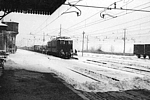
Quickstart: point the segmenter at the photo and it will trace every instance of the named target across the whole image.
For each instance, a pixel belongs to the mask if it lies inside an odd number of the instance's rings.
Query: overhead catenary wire
[[[87,35],[88,33],[91,33],[91,34],[102,30],[104,30],[109,28],[113,28],[117,26],[120,26],[125,24],[131,23],[135,21],[137,21],[145,18],[149,18],[149,15],[144,17],[140,18],[131,21],[128,21],[128,22],[124,22],[125,23],[117,24],[117,25],[113,25],[114,26],[107,27],[99,30],[101,30],[91,31],[91,32],[87,32]],[[131,28],[131,27],[134,27],[139,25],[145,24],[145,23],[149,23],[149,21],[143,22],[138,24],[130,25],[130,26],[126,26],[126,28],[129,28],[130,27]],[[118,29],[115,29],[115,30],[118,30]],[[114,30],[111,30],[111,31],[114,31]],[[93,34],[94,36],[95,34]],[[119,28],[120,29],[120,28]],[[90,35],[90,34],[89,34]]]
[[[81,23],[84,22],[84,21],[89,19],[100,13],[102,11],[98,11],[98,12],[85,19],[81,21],[80,22],[73,25],[68,28],[68,29]],[[123,0],[118,0],[120,1],[116,1],[119,2]],[[109,8],[112,4],[108,6]],[[133,1],[134,0],[132,0],[132,1]]]
[[[76,5],[78,4],[74,5],[76,4],[72,4],[70,5],[72,6],[84,7],[97,8],[101,8],[109,10],[122,10],[129,11],[127,10],[131,11],[135,11],[146,12],[150,12],[149,10],[145,10],[137,9],[129,9],[119,8],[105,7],[95,6],[81,5]],[[62,5],[69,5],[71,4],[64,4]]]
[[[49,23],[44,27],[40,30],[38,32],[42,31],[45,27],[49,26],[49,25],[60,17],[59,15],[58,17]],[[90,25],[95,25],[95,23],[91,23],[93,24],[89,25],[87,23],[86,27],[92,26]],[[76,30],[82,29],[82,28],[83,27],[79,28]],[[73,29],[71,31],[75,30],[77,29]],[[96,23],[100,23],[102,22],[98,22]],[[124,13],[122,16],[125,15]],[[90,18],[91,17],[87,18],[90,19]],[[84,20],[86,20],[85,18]],[[84,22],[83,20],[82,22]],[[76,26],[75,24],[74,26]],[[144,4],[143,3],[143,5],[144,5]],[[97,14],[98,14],[98,13],[97,12]],[[93,14],[93,16],[94,16],[94,15]],[[109,20],[110,20],[110,19],[109,18]],[[105,19],[105,21],[106,21],[106,20]],[[68,32],[71,30],[67,29],[70,30]]]
[[[98,37],[99,36],[99,37],[103,35],[103,36],[111,36],[115,34],[119,35],[120,33],[122,33],[122,29],[119,30],[107,31],[107,32],[101,32],[101,33],[99,33],[99,35],[96,35]],[[142,29],[130,30],[130,29],[127,29],[128,30],[128,34],[129,36],[139,35],[139,33],[138,33]],[[144,31],[150,31],[150,28],[143,28],[142,30],[144,30],[143,33],[142,32],[140,34],[145,35],[150,33],[146,33]],[[133,34],[131,35],[131,33],[136,32],[136,34]],[[120,31],[120,32],[116,33],[117,31]],[[95,36],[95,35],[92,35],[92,36]],[[107,35],[106,33],[108,33]],[[116,32],[115,31],[116,31]],[[144,33],[144,34],[143,33]]]
[[[63,15],[61,14],[53,20],[40,30],[35,33],[38,33],[51,24],[55,21],[60,17]],[[43,23],[44,23],[50,18],[49,16],[36,30],[43,25]],[[69,7],[65,12],[71,9],[73,7]],[[82,0],[80,0],[75,3],[76,4]]]
[[[104,32],[98,32],[94,34],[91,35],[94,36],[96,35],[97,36],[107,36],[114,35],[112,33],[116,34],[120,35],[118,34],[122,34],[122,29],[118,28],[120,29],[111,30]],[[133,36],[136,34],[133,34],[133,32],[137,32],[139,34],[138,32],[141,30],[147,31],[150,30],[150,28],[137,29],[133,30],[132,31],[129,27],[131,26],[125,28],[127,29],[130,36]],[[144,22],[141,24],[150,23],[150,21],[146,22]],[[144,33],[145,35],[150,33]],[[140,25],[139,23],[138,25]],[[132,35],[130,34],[132,33]],[[88,35],[90,35],[89,33]],[[137,24],[136,23],[136,25],[137,25]],[[133,25],[132,24],[132,26],[133,26]],[[116,33],[116,32],[117,32],[118,33]],[[143,33],[142,32],[142,34],[143,34]]]
[[[115,18],[110,18],[106,20],[100,20],[100,22],[96,22],[91,24],[86,24],[86,27],[88,27],[92,26],[96,24],[100,24],[100,23],[108,21],[112,19],[113,19]],[[81,27],[77,27],[69,31],[76,31],[81,29],[85,27],[83,26],[79,26]],[[129,12],[118,16],[119,17],[132,13],[133,12]],[[150,6],[146,7],[144,8],[149,8]],[[144,9],[143,7],[142,9]]]
[[[127,28],[128,37],[132,37],[136,36],[136,37],[140,36],[144,37],[145,34],[145,38],[147,36],[149,36],[150,30],[150,29],[148,26],[147,28],[145,27],[141,29],[130,30],[133,28],[131,27],[133,27],[144,24],[150,23],[150,21],[148,21],[138,24],[131,25],[125,28]],[[107,37],[106,39],[112,39],[112,36],[116,37],[117,39],[119,35],[119,37],[122,37],[122,30],[124,29],[119,29],[121,28],[113,30],[112,30],[104,32],[99,32],[98,31],[97,36],[93,36],[97,34],[92,34],[91,36],[104,38]],[[143,31],[139,33],[139,31],[141,31],[142,29]],[[114,33],[115,35],[118,34],[116,35],[118,36],[114,36]]]
[[[98,11],[98,12],[83,20],[78,23],[75,24],[69,27],[68,29],[81,23],[85,21],[86,20],[87,20],[100,13],[102,11]],[[132,2],[133,0],[132,1],[122,6],[123,7],[128,4]],[[112,5],[113,4],[109,5],[108,7]],[[146,2],[144,5],[147,4]],[[121,1],[123,0],[119,0]],[[150,3],[150,2],[149,1],[149,3]]]
[[[108,21],[115,18],[109,18],[109,19],[103,20],[101,19],[101,20],[99,20],[89,23],[86,24],[86,27],[89,27],[93,25]],[[84,28],[84,25],[78,27],[75,27],[76,28],[70,29],[70,33],[71,31],[76,31],[81,29]],[[134,12],[128,12],[128,13],[121,14],[123,12],[117,14],[118,17],[120,17],[130,13],[129,14]],[[144,4],[137,6],[133,8],[137,8],[150,3],[150,2],[144,3]],[[79,23],[80,23],[76,24],[68,28],[67,28],[69,30],[69,28],[73,27],[73,26],[76,26],[82,22],[84,22],[85,21],[85,19]],[[150,6],[142,8],[141,9],[146,9],[146,8],[149,8]],[[93,16],[99,13],[99,12],[93,15]],[[121,14],[121,15],[118,16],[118,14]],[[88,19],[92,17],[89,17]],[[86,20],[87,20],[87,19]],[[68,31],[69,32],[69,31]]]

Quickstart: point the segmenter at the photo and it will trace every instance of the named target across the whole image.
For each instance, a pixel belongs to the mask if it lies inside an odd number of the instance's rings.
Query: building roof
[[[1,23],[1,20],[0,23],[0,33],[2,29],[3,30],[6,30],[7,26],[6,24]]]
[[[7,27],[7,25],[0,22],[0,27]]]
[[[64,3],[65,3],[66,0],[0,0],[0,11],[11,12],[27,13],[33,14],[37,14],[50,15]]]

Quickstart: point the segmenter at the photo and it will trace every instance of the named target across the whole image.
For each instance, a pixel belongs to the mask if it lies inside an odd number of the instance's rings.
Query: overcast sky
[[[81,15],[79,16],[78,17],[76,13],[68,13],[61,15],[64,11],[65,12],[68,8],[69,10],[66,12],[75,11],[79,11],[74,7],[70,9],[70,7],[66,5],[62,5],[61,7],[56,10],[53,14],[48,16],[46,15],[23,14],[16,13],[12,13],[8,15],[4,18],[4,21],[10,21],[18,22],[19,24],[19,33],[17,37],[17,45],[23,45],[24,40],[30,39],[30,44],[33,44],[33,39],[33,35],[35,36],[36,40],[42,42],[43,34],[45,34],[46,41],[48,41],[50,36],[58,36],[60,31],[60,25],[61,27],[61,34],[67,36],[75,37],[80,40],[81,38],[82,40],[82,35],[83,31],[85,32],[85,36],[87,36],[88,34],[89,39],[93,39],[94,40],[99,39],[99,41],[103,40],[104,41],[118,41],[122,39],[123,35],[124,29],[126,29],[126,34],[128,41],[132,41],[139,42],[149,40],[150,34],[150,12],[138,12],[118,10],[105,10],[101,8],[79,7],[77,8],[81,10]],[[78,3],[78,5],[96,6],[103,7],[114,7],[113,3],[117,1],[116,7],[119,8],[121,7],[125,9],[138,9],[148,10],[150,11],[150,1],[148,0],[83,0]],[[69,0],[65,3],[71,2],[70,3],[74,4],[76,0]],[[101,18],[100,16],[100,12],[102,12],[101,14],[106,14],[105,18]]]

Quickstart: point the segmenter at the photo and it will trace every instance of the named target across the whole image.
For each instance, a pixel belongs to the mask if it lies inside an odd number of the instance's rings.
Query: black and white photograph
[[[0,100],[150,100],[150,0],[0,0]]]

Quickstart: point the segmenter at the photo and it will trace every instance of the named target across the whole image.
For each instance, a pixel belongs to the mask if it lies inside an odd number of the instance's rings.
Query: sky
[[[69,36],[73,38],[74,40],[74,48],[81,49],[82,42],[83,32],[85,32],[85,49],[96,49],[101,48],[104,50],[109,51],[113,51],[111,52],[118,50],[119,47],[121,52],[123,43],[124,33],[126,33],[126,45],[129,47],[127,51],[131,52],[133,47],[133,43],[149,43],[150,41],[149,39],[150,35],[150,12],[135,11],[119,10],[114,9],[110,10],[106,10],[102,8],[83,7],[79,7],[77,6],[78,9],[74,8],[76,7],[71,7],[67,5],[63,5],[57,9],[52,15],[42,15],[30,14],[12,13],[8,15],[4,18],[4,21],[11,21],[18,22],[19,24],[19,33],[17,36],[17,40],[16,42],[18,46],[31,46],[35,44],[44,44],[51,39],[51,37],[60,35],[59,34],[61,30],[61,36]],[[104,7],[109,7],[114,8],[114,2],[116,2],[116,7],[119,8],[129,9],[148,10],[150,11],[150,1],[148,0],[93,0],[82,0],[76,4],[81,5],[91,6]],[[78,11],[79,8],[82,14],[78,17],[76,13],[65,13],[63,12]],[[66,3],[69,3],[74,4],[79,0],[67,0]],[[100,14],[105,14],[104,18],[100,17]],[[43,36],[45,39],[45,43],[43,43]]]

